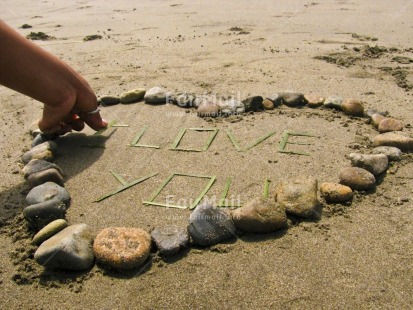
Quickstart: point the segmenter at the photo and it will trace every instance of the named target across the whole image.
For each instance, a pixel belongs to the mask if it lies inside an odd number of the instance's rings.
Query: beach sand
[[[388,112],[406,124],[405,132],[412,134],[412,63],[401,57],[413,58],[413,3],[408,1],[246,1],[171,1],[167,0],[117,1],[4,1],[0,2],[1,18],[24,35],[40,31],[56,39],[36,42],[71,65],[87,79],[98,95],[118,95],[130,89],[160,85],[167,89],[241,97],[289,91],[359,98],[366,107]],[[29,232],[21,215],[28,188],[20,174],[22,153],[30,147],[29,125],[41,115],[42,104],[1,86],[0,90],[1,140],[1,200],[0,306],[6,309],[30,308],[34,309],[73,308],[96,309],[355,309],[411,309],[413,305],[413,204],[412,155],[408,154],[395,164],[374,192],[367,195],[357,194],[349,205],[325,205],[320,221],[293,222],[289,230],[267,235],[243,235],[236,241],[205,248],[193,248],[174,259],[165,261],[156,256],[140,271],[121,273],[106,270],[98,266],[85,273],[48,272],[34,262]],[[194,112],[171,105],[153,106],[140,103],[101,108],[104,118],[129,126],[109,129],[99,138],[88,128],[81,134],[71,134],[58,139],[59,155],[56,162],[66,173],[66,187],[72,195],[72,203],[67,215],[69,223],[87,223],[96,234],[103,228],[113,226],[139,227],[148,230],[167,224],[187,226],[190,211],[142,205],[171,173],[216,176],[217,180],[208,193],[210,200],[221,196],[227,176],[233,180],[228,196],[242,203],[262,195],[265,179],[271,179],[271,193],[279,181],[304,175],[317,177],[320,182],[337,182],[339,171],[350,164],[345,155],[365,148],[378,132],[364,119],[350,118],[341,113],[323,109],[294,109],[283,106],[272,111],[220,119],[200,119]],[[217,136],[207,152],[182,152],[169,149],[182,127],[219,128]],[[207,183],[206,179],[176,177],[156,200],[189,205]],[[318,137],[296,139],[311,145],[289,145],[289,149],[308,152],[310,157],[277,153],[278,144],[284,130],[308,132]],[[129,181],[157,172],[155,177],[99,203],[94,200],[119,186],[109,171],[115,171]],[[247,146],[272,130],[277,133],[247,152],[237,152],[224,132],[230,128],[242,146]],[[188,132],[180,144],[189,148],[201,148],[210,133]],[[147,130],[140,143],[159,145],[159,149],[135,148],[127,146],[146,124]],[[102,39],[84,42],[87,35],[101,35]],[[32,25],[31,29],[19,29],[24,24]],[[102,145],[106,148],[91,148],[86,145]],[[377,45],[388,49],[368,49]]]

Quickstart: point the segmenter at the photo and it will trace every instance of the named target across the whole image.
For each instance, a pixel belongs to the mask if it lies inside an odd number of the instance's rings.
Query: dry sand
[[[246,96],[250,94],[268,95],[280,91],[316,92],[326,96],[335,94],[362,99],[366,107],[384,110],[408,124],[412,122],[412,63],[401,64],[393,59],[397,56],[413,58],[412,23],[413,5],[411,1],[240,1],[98,1],[15,1],[3,0],[0,4],[3,19],[16,29],[25,23],[32,25],[33,29],[18,29],[25,36],[31,31],[41,31],[57,39],[37,42],[67,62],[86,77],[98,95],[110,94],[117,95],[125,90],[161,85],[169,89]],[[403,160],[394,166],[374,193],[367,195],[357,194],[351,205],[326,205],[320,221],[295,223],[288,231],[262,236],[243,236],[235,242],[204,249],[192,249],[174,260],[164,262],[156,256],[143,272],[120,274],[95,267],[88,273],[45,272],[32,261],[33,248],[28,246],[31,234],[21,218],[25,194],[29,191],[19,173],[21,152],[31,144],[26,127],[41,114],[41,103],[0,87],[1,137],[1,206],[0,303],[2,308],[168,309],[172,308],[195,309],[355,309],[411,309],[413,305],[412,155],[404,155]],[[349,165],[346,155],[359,145],[363,148],[377,132],[364,120],[350,119],[338,113],[322,110],[280,108],[270,113],[259,113],[217,121],[206,121],[171,105],[155,107],[139,103],[105,108],[102,113],[109,120],[116,120],[130,127],[107,130],[104,141],[91,136],[92,130],[59,139],[60,155],[57,162],[67,174],[66,187],[74,198],[67,216],[70,223],[86,222],[96,232],[107,226],[133,226],[150,230],[165,223],[186,226],[190,211],[145,206],[141,205],[171,172],[217,176],[217,181],[208,194],[210,198],[221,195],[227,176],[234,178],[229,194],[242,202],[261,194],[265,178],[272,179],[272,187],[280,180],[304,174],[316,176],[320,182],[337,180],[340,169]],[[207,153],[172,152],[169,148],[181,127],[219,128],[220,132]],[[206,181],[177,177],[157,200],[164,201],[169,194],[174,202],[185,201],[196,196]],[[289,146],[311,153],[309,157],[276,153],[283,130],[308,131],[320,137],[304,139],[310,146]],[[98,204],[92,200],[119,186],[109,170],[114,170],[130,181],[154,172],[159,173],[156,177]],[[277,134],[246,153],[237,153],[223,130],[231,129],[243,145],[247,145],[274,129]],[[160,145],[160,150],[126,147],[145,124],[149,127],[141,142]],[[201,147],[205,134],[189,132],[181,144],[188,147]],[[398,49],[376,54],[363,54],[366,45]],[[102,35],[102,40],[84,42],[83,37],[95,34]],[[82,147],[105,142],[106,149]],[[372,37],[364,41],[352,33]],[[314,58],[320,55],[331,63]]]

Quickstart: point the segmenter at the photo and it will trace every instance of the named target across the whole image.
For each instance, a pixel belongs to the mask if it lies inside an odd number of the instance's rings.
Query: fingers
[[[85,112],[83,112],[79,114],[81,120],[82,120],[90,127],[95,130],[98,130],[107,127],[108,123],[103,119],[101,117],[99,112],[93,113],[94,114],[89,114]]]

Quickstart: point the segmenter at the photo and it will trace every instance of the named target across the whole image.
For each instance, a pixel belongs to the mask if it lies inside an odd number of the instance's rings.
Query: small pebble
[[[353,192],[351,188],[345,185],[344,185],[337,183],[322,183],[320,186],[320,192],[321,194],[327,202],[345,202],[351,200],[353,196]]]
[[[47,240],[43,242],[37,250],[34,255],[35,260],[40,264],[48,268],[64,269],[68,270],[81,271],[87,270],[93,266],[94,258],[92,247],[93,239],[93,235],[89,226],[85,224],[76,224],[65,228]]]
[[[395,147],[385,146],[379,146],[381,147],[376,147],[372,149],[373,154],[383,154],[387,156],[390,161],[400,161],[401,159],[402,154],[401,150]]]
[[[64,203],[68,208],[70,201],[70,196],[67,190],[55,183],[51,182],[47,182],[43,184],[38,186],[37,186],[30,190],[26,197],[26,201],[29,205],[41,203],[55,198]]]
[[[398,148],[403,152],[409,152],[413,151],[413,138],[411,138],[408,134],[401,132],[389,132],[381,134],[380,134],[374,137],[373,141],[373,145],[374,147],[381,146],[390,146]]]
[[[390,132],[395,131],[402,131],[404,126],[402,122],[396,119],[392,118],[385,118],[381,120],[378,126],[378,129],[380,133]]]
[[[54,235],[68,226],[68,224],[66,220],[62,219],[58,219],[51,222],[43,228],[33,237],[32,244],[37,245],[39,245]]]
[[[37,137],[38,135],[42,134],[42,131],[40,129],[36,129],[32,131],[31,134],[33,139]]]
[[[180,92],[177,93],[172,95],[171,96],[170,101],[174,104],[180,107],[186,108],[195,106],[194,105],[194,101],[196,100],[196,95],[192,93]]]
[[[137,102],[141,101],[144,97],[146,92],[145,93],[145,89],[139,88],[125,92],[120,96],[119,101],[123,104],[128,104]]]
[[[43,143],[51,140],[51,137],[42,133],[40,133],[35,136],[31,144],[31,146],[32,148]]]
[[[56,143],[51,141],[47,141],[34,147],[30,150],[25,153],[22,157],[23,164],[27,164],[30,160],[35,159],[41,159],[47,161],[53,161],[54,159],[54,154],[57,150],[57,145]]]
[[[303,94],[302,93],[290,92],[283,92],[285,93],[281,93],[280,95],[282,99],[282,103],[290,107],[298,107],[306,104],[306,101]]]
[[[222,101],[218,103],[220,107],[220,112],[225,115],[227,115],[240,114],[245,112],[245,108],[244,104],[240,101],[233,99],[228,100]]]
[[[31,174],[43,171],[52,168],[56,169],[63,177],[63,173],[62,169],[55,164],[42,160],[37,159],[33,159],[27,165],[26,164],[22,170],[25,179],[27,179]]]
[[[104,95],[99,98],[99,100],[103,107],[104,106],[112,106],[120,103],[120,98],[116,96],[114,96]],[[127,101],[128,96],[126,95],[125,94],[124,100],[126,99]],[[135,98],[132,97],[134,96],[129,96],[134,99],[138,98],[140,97],[135,96]],[[142,98],[139,99],[142,100]]]
[[[263,108],[266,110],[271,110],[275,108],[273,107],[275,107],[273,102],[272,101],[268,99],[264,99],[262,103]]]
[[[93,249],[97,262],[110,267],[118,269],[132,269],[141,266],[146,260],[149,257],[151,245],[151,239],[149,234],[144,230],[137,228],[115,227],[103,229],[96,237],[93,244]]]
[[[177,254],[181,250],[185,248],[189,245],[189,236],[187,230],[183,228],[175,226],[164,226],[166,227],[156,228],[151,232],[151,237],[159,250],[159,255],[169,257]]]
[[[334,95],[332,96],[327,97],[325,101],[324,102],[324,106],[328,108],[333,108],[341,110],[342,108],[342,106],[343,98],[339,96]]]
[[[166,103],[168,102],[170,97],[172,95],[163,88],[158,86],[148,89],[144,97],[145,102],[151,104],[159,104]]]
[[[376,184],[376,180],[373,174],[366,170],[361,168],[355,167],[347,167],[342,170],[339,175],[340,183],[349,187],[354,190],[368,190],[374,188]]]
[[[309,95],[305,95],[304,97],[307,102],[307,106],[313,108],[315,108],[323,105],[325,100],[325,98],[317,94],[307,94]]]
[[[274,199],[257,198],[250,201],[242,207],[232,211],[231,215],[236,228],[249,233],[268,233],[287,228],[287,217],[285,208],[280,206]]]
[[[271,100],[275,108],[276,107],[277,107],[282,104],[282,98],[281,94],[275,93],[271,95],[266,97],[266,99]]]
[[[320,205],[317,198],[318,186],[318,180],[312,177],[301,176],[296,179],[289,181],[284,181],[280,182],[276,190],[275,195],[277,202],[286,209],[287,213],[306,218],[317,218],[320,216],[318,208]]]
[[[220,108],[219,105],[218,105],[214,103],[205,101],[198,106],[197,111],[198,116],[203,117],[215,117],[219,115]]]
[[[350,153],[349,156],[353,167],[357,167],[362,168],[370,172],[375,176],[379,175],[383,173],[387,170],[388,166],[388,157],[383,154],[364,154]]]
[[[341,105],[342,110],[346,115],[357,116],[364,116],[364,108],[360,101],[356,99],[352,98],[348,98],[343,101]]]
[[[377,110],[373,109],[369,109],[366,111],[366,115],[369,117],[371,117],[375,114],[379,114],[383,116],[387,116],[388,113],[386,112],[381,112]]]
[[[261,111],[263,108],[263,97],[259,96],[252,96],[250,97],[245,99],[241,102],[244,104],[246,113],[247,112],[252,111]]]
[[[373,114],[371,117],[371,119],[373,123],[373,125],[377,128],[378,128],[381,121],[385,119],[385,117],[380,114]]]
[[[44,227],[55,220],[60,219],[64,219],[66,212],[67,208],[65,204],[61,201],[56,198],[55,199],[51,199],[41,203],[33,204],[23,209],[23,214],[25,218],[31,226],[40,229]]]
[[[50,168],[50,169],[45,170],[31,174],[27,179],[30,186],[32,188],[47,182],[53,182],[61,186],[64,186],[64,182],[63,177],[59,172],[58,170],[54,168]]]

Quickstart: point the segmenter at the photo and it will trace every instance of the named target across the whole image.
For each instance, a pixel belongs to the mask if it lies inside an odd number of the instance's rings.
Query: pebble
[[[352,166],[362,168],[370,172],[375,176],[379,175],[383,173],[387,170],[388,166],[388,157],[383,154],[364,154],[352,153],[348,155],[351,161]]]
[[[37,186],[30,190],[30,191],[26,197],[26,201],[29,205],[41,203],[55,198],[64,203],[68,208],[70,201],[70,196],[67,190],[55,183],[51,182],[47,182],[43,184],[38,186]]]
[[[304,97],[307,102],[307,105],[312,108],[318,107],[323,105],[325,100],[325,98],[317,94],[307,94],[309,95],[305,95]]]
[[[34,255],[35,260],[40,264],[48,268],[64,269],[78,271],[83,271],[93,267],[94,257],[92,249],[93,235],[89,226],[85,224],[76,224],[65,228],[47,240],[43,242],[37,250]]]
[[[93,249],[97,262],[98,262],[104,265],[118,269],[132,269],[141,266],[149,256],[151,247],[151,236],[145,231],[138,228],[116,227],[111,227],[103,230],[97,235],[93,244]]]
[[[344,185],[337,183],[331,183],[325,182],[327,183],[322,183],[320,186],[320,192],[321,194],[327,202],[345,202],[351,200],[353,196],[353,192],[351,188],[345,185]]]
[[[282,99],[282,103],[290,107],[296,107],[301,106],[306,104],[306,101],[303,94],[302,93],[292,92],[283,92],[285,93],[281,93],[280,95]]]
[[[51,137],[40,132],[40,133],[35,136],[31,144],[31,146],[32,148],[43,143],[51,140]]]
[[[166,103],[169,99],[170,95],[171,94],[164,89],[164,88],[157,86],[152,88],[147,91],[144,97],[145,102],[148,103],[153,104],[157,104]]]
[[[275,193],[276,199],[279,204],[286,209],[287,213],[289,213],[301,217],[310,218],[308,217],[318,218],[319,214],[318,210],[319,204],[317,197],[318,183],[317,179],[311,177],[301,176],[294,180],[280,182]]]
[[[50,169],[45,170],[31,174],[27,179],[30,186],[32,188],[47,182],[53,182],[59,185],[64,186],[64,181],[63,177],[59,172],[58,170],[54,168],[50,168]]]
[[[215,117],[219,115],[220,108],[219,105],[211,102],[205,101],[198,106],[197,111],[198,116],[203,117]]]
[[[29,133],[29,134],[33,135],[33,133],[35,130],[39,130],[41,132],[38,125],[39,121],[40,120],[37,120],[35,121],[29,125],[28,129]]]
[[[27,165],[26,164],[22,170],[25,179],[27,179],[31,174],[43,171],[52,168],[56,169],[62,175],[64,174],[63,173],[62,169],[55,164],[43,160],[37,159],[32,159]]]
[[[388,113],[386,112],[381,112],[377,110],[373,109],[369,109],[366,111],[366,115],[369,117],[371,117],[375,114],[378,114],[383,116],[387,116]]]
[[[247,112],[252,111],[259,111],[263,109],[263,97],[261,96],[252,96],[250,97],[245,99],[241,102],[244,104],[246,113]]]
[[[404,127],[403,123],[400,121],[396,119],[392,118],[385,118],[381,120],[378,126],[378,129],[380,133],[382,133],[394,131],[402,131]]]
[[[236,228],[249,233],[268,233],[287,228],[288,227],[287,222],[286,210],[272,199],[264,198],[255,198],[242,207],[232,211],[231,215]]]
[[[266,97],[266,99],[271,100],[274,105],[274,107],[277,107],[282,104],[282,99],[281,94],[275,93],[271,95]]]
[[[378,128],[381,121],[385,119],[385,116],[384,116],[380,114],[373,114],[371,117],[371,119],[373,123],[373,125],[377,128]]]
[[[392,161],[397,161],[401,160],[402,153],[401,150],[395,147],[387,146],[379,146],[381,147],[376,147],[372,149],[373,154],[385,154],[391,162]]]
[[[187,108],[188,107],[192,107],[194,106],[194,102],[196,99],[196,95],[192,93],[180,92],[177,93],[171,96],[171,101],[172,103],[181,107]]]
[[[354,190],[368,190],[374,188],[376,183],[376,180],[373,174],[366,170],[362,168],[354,167],[347,167],[342,170],[339,175],[339,179],[341,184],[348,186]]]
[[[191,237],[194,244],[201,246],[210,246],[236,237],[235,232],[235,227],[230,215],[225,211],[209,204],[199,204],[190,216],[190,222],[188,228],[188,232]]]
[[[273,102],[269,99],[264,99],[262,103],[263,108],[266,110],[271,110],[275,108],[273,107],[275,107]]]
[[[138,102],[142,100],[144,98],[145,94],[145,89],[139,88],[125,92],[120,96],[119,101],[124,104],[128,104]]]
[[[357,116],[364,116],[364,108],[360,101],[356,99],[352,98],[348,98],[343,101],[341,105],[342,110],[346,115]]]
[[[333,108],[341,110],[342,106],[343,98],[339,96],[334,95],[332,96],[327,97],[325,101],[324,102],[324,106],[328,108]]]
[[[25,153],[22,157],[23,164],[27,164],[30,160],[35,159],[40,159],[48,161],[53,161],[54,159],[54,154],[57,150],[57,145],[55,142],[51,141],[47,141],[34,147],[30,150]]]
[[[43,228],[33,237],[32,244],[37,245],[39,245],[54,235],[68,226],[68,224],[66,220],[62,219],[58,219],[53,221],[48,224]]]
[[[151,232],[151,237],[159,250],[159,254],[163,256],[172,256],[176,254],[181,250],[185,248],[189,245],[189,236],[187,230],[183,228],[175,226],[164,226],[166,227],[156,228]]]
[[[99,98],[99,100],[102,106],[112,106],[120,103],[120,98],[116,96],[104,95]],[[142,99],[141,97],[140,101]]]
[[[64,219],[66,212],[67,208],[65,204],[61,201],[56,198],[47,201],[33,204],[23,209],[23,214],[25,218],[31,226],[40,229],[44,227],[53,221],[59,219]]]
[[[40,134],[42,134],[42,131],[40,129],[36,129],[32,131],[31,134],[33,139],[35,138]]]
[[[374,147],[381,146],[392,146],[398,148],[403,152],[409,152],[413,151],[413,138],[411,138],[408,134],[401,132],[390,132],[386,133],[380,134],[374,137],[373,141],[373,145]]]
[[[218,103],[220,107],[220,112],[225,115],[227,115],[240,114],[245,112],[245,108],[244,104],[240,101],[235,99],[232,99],[228,100],[222,101]]]

